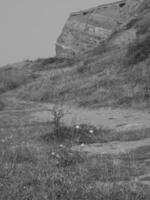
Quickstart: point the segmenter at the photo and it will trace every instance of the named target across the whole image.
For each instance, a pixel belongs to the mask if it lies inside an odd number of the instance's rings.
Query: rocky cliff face
[[[122,27],[135,15],[136,15],[136,11],[139,5],[143,0],[122,0],[114,3],[102,5],[97,7],[71,14],[68,19],[63,29],[61,34],[56,43],[56,52],[57,56],[72,56],[80,54],[90,50],[99,45],[104,41],[108,39],[111,35]],[[118,34],[114,41],[114,44],[117,45],[128,43],[136,38],[136,30],[132,29],[125,32]]]

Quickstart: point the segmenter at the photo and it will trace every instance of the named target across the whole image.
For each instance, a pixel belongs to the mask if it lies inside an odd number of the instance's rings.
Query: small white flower
[[[60,157],[57,153],[56,158],[58,158],[59,160]]]
[[[55,156],[55,152],[52,152],[51,155],[54,156]]]
[[[80,129],[80,126],[78,125],[76,125],[76,129]]]
[[[64,148],[65,146],[62,144],[59,145],[60,148]]]
[[[94,132],[92,129],[88,131],[91,133],[92,135]]]
[[[82,147],[84,147],[86,145],[82,143],[81,146]]]

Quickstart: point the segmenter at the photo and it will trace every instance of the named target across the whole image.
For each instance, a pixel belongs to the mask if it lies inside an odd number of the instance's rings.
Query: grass
[[[133,44],[130,44],[129,48],[128,46],[128,51],[126,57],[126,64],[129,65],[134,65],[147,59],[148,57],[149,59],[150,51],[150,36],[145,37],[143,40],[141,40],[137,39]]]
[[[1,191],[0,195],[1,199],[35,199],[65,199],[90,199],[111,199],[113,200],[120,199],[124,200],[137,199],[141,200],[142,198],[145,200],[149,198],[148,194],[143,187],[136,185],[136,190],[129,184],[125,183],[134,177],[141,174],[138,168],[135,168],[135,161],[131,159],[129,160],[121,158],[116,163],[117,159],[107,155],[103,156],[89,157],[72,152],[68,149],[63,149],[55,144],[51,143],[49,147],[53,149],[53,152],[47,146],[43,152],[40,152],[41,156],[39,156],[39,152],[31,145],[27,143],[21,144],[19,148],[11,148],[10,143],[1,144],[1,164],[0,179]],[[123,184],[119,184],[120,181],[125,181]]]
[[[42,59],[38,59],[33,63],[32,64],[30,67],[33,71],[37,72],[44,71],[48,70],[49,72],[49,70],[61,68],[62,69],[68,67],[72,67],[74,63],[74,60],[72,59],[63,58],[51,57],[53,58]]]
[[[142,109],[149,106],[150,104],[149,98],[145,98],[145,88],[149,86],[150,83],[149,78],[149,58],[145,59],[141,62],[137,61],[136,65],[125,64],[125,62],[136,54],[136,51],[132,50],[127,57],[126,53],[127,49],[114,49],[108,48],[108,50],[99,55],[98,53],[93,55],[89,54],[88,59],[85,55],[82,59],[74,60],[57,58],[41,59],[31,62],[26,63],[25,67],[19,68],[2,68],[0,85],[1,94],[2,93],[18,88],[17,92],[15,93],[19,98],[29,100],[43,102],[57,102],[75,104],[82,107],[94,108],[107,106],[116,107],[128,107]],[[139,48],[136,48],[137,51],[145,52]],[[143,47],[148,49],[143,43]]]
[[[132,151],[127,154],[121,154],[117,156],[107,155],[90,155],[83,153],[71,151],[71,146],[76,145],[96,143],[106,143],[114,141],[132,141],[144,139],[150,137],[150,130],[146,129],[135,131],[117,132],[101,128],[97,130],[95,127],[84,124],[79,124],[79,129],[76,126],[66,127],[60,120],[58,125],[55,118],[53,122],[43,123],[31,122],[28,112],[24,111],[20,112],[7,112],[4,114],[0,113],[0,199],[31,200],[78,200],[139,200],[149,200],[150,193],[148,188],[140,183],[135,181],[135,179],[149,172],[150,163],[145,161],[150,160],[150,146],[141,147]],[[113,106],[128,107],[142,107],[142,100],[147,107],[149,102],[145,102],[144,97],[144,88],[149,85],[149,48],[148,43],[142,43],[137,40],[135,46],[131,46],[128,52],[130,65],[123,65],[125,53],[119,49],[108,50],[108,49],[97,48],[86,57],[78,61],[59,58],[39,59],[35,61],[26,63],[24,67],[18,68],[7,67],[0,69],[0,94],[12,90],[17,89],[16,93],[20,98],[43,102],[62,102],[75,104],[88,107]],[[0,111],[4,107],[3,102],[0,102]],[[144,33],[144,29],[138,34]],[[140,54],[144,52],[144,57]]]
[[[71,145],[76,144],[98,142],[108,142],[114,140],[126,141],[134,139],[132,134],[137,135],[136,139],[144,136],[139,133],[129,133],[121,134],[101,129],[99,131],[94,127],[86,125],[79,125],[79,130],[76,126],[70,127],[66,127],[61,123],[60,132],[61,138],[54,134],[54,123],[39,123],[33,122],[31,123],[27,112],[17,112],[17,111],[4,116],[1,113],[0,128],[0,199],[14,199],[18,200],[22,199],[57,200],[61,199],[63,200],[70,199],[74,200],[79,199],[83,200],[92,199],[96,200],[100,199],[117,200],[115,199],[128,200],[134,199],[139,200],[143,199],[145,200],[149,199],[149,194],[145,187],[133,182],[134,178],[139,176],[145,174],[147,167],[144,163],[143,160],[148,158],[149,147],[142,148],[128,154],[116,156],[108,155],[101,155],[91,156],[77,152],[75,152],[70,149]],[[146,137],[148,137],[148,130],[144,132]],[[88,131],[93,129],[93,134]],[[146,157],[141,158],[142,155],[146,155]],[[47,136],[48,140],[44,137]]]
[[[4,109],[5,105],[3,101],[1,99],[0,101],[0,111]]]
[[[136,141],[144,139],[150,137],[150,129],[148,128],[147,128],[140,130],[127,131],[121,132],[111,130],[103,129],[105,128],[100,128],[98,129],[93,126],[89,126],[85,124],[80,124],[79,126],[80,128],[78,129],[74,126],[67,127],[64,125],[62,123],[60,127],[59,125],[59,135],[55,133],[55,128],[40,137],[40,140],[46,142],[47,144],[56,141],[60,143],[72,144],[82,144],[101,143],[105,143],[115,141]],[[53,122],[52,125],[53,127]]]
[[[0,199],[31,200],[78,200],[140,200],[149,200],[150,193],[148,188],[140,183],[135,181],[135,179],[149,172],[150,163],[146,161],[150,159],[150,146],[141,147],[132,151],[127,154],[121,154],[117,156],[107,155],[90,155],[83,153],[71,151],[71,146],[76,145],[96,143],[106,143],[114,141],[132,141],[144,139],[150,137],[150,129],[145,129],[137,131],[117,132],[101,128],[97,130],[95,127],[84,124],[80,124],[78,129],[76,126],[66,127],[61,121],[58,125],[56,118],[53,122],[44,123],[30,122],[29,113],[24,111],[20,112],[7,112],[4,114],[0,113]],[[94,51],[77,60],[58,58],[39,59],[32,62],[27,62],[21,67],[14,67],[8,66],[0,69],[0,93],[11,91],[20,98],[43,102],[63,102],[76,104],[80,106],[91,107],[109,106],[143,108],[149,105],[149,99],[145,100],[144,88],[149,86],[149,37],[144,37],[147,30],[142,24],[145,23],[142,18],[138,27],[139,19],[128,24],[129,28],[135,26],[138,30],[139,37],[144,34],[143,40],[138,40],[127,49],[112,49],[104,44],[101,48],[97,47]],[[0,102],[0,111],[4,106],[3,102]],[[144,20],[148,18],[145,16]]]
[[[0,93],[3,93],[8,91],[11,90],[15,89],[21,86],[22,85],[23,85],[36,79],[37,77],[38,76],[30,72],[24,68],[23,68],[4,67],[0,69]]]
[[[123,60],[124,52],[119,50],[115,50],[107,52],[100,57],[97,55],[94,56],[82,61],[74,63],[74,67],[68,69],[66,64],[66,68],[61,68],[61,65],[54,64],[55,68],[50,68],[47,64],[40,72],[41,76],[34,81],[26,84],[20,88],[17,94],[19,98],[42,102],[54,102],[69,103],[84,107],[102,107],[106,106],[117,107],[121,107],[142,108],[149,105],[149,99],[145,99],[144,88],[149,87],[149,59],[132,66],[124,66]],[[35,69],[38,68],[35,61]],[[50,69],[47,71],[48,67]],[[45,67],[47,66],[47,70]]]

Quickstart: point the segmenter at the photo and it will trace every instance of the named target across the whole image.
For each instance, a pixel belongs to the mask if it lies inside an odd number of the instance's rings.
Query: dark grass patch
[[[70,126],[61,125],[57,131],[60,133],[58,134],[57,135],[54,128],[53,131],[41,136],[40,139],[41,139],[47,143],[51,142],[52,141],[56,141],[60,143],[63,142],[70,142],[76,144],[81,144],[83,143],[88,144],[98,142],[106,142],[107,140],[106,138],[109,133],[111,132],[110,130],[100,129],[96,129],[95,127],[86,125],[84,124],[80,124],[82,125],[78,125],[78,129],[77,126],[69,127]]]
[[[71,67],[73,66],[75,62],[74,59],[65,58],[51,57],[53,58],[39,59],[33,62],[31,66],[30,67],[32,70],[36,72],[37,71],[43,71],[55,69],[62,68]]]
[[[144,146],[130,152],[131,155],[133,156],[134,160],[141,161],[142,162],[147,159],[150,159],[150,145],[148,146]]]
[[[49,143],[53,142],[64,143],[77,144],[81,144],[104,143],[115,141],[135,141],[143,139],[148,138],[150,137],[150,129],[146,128],[141,130],[132,130],[120,132],[101,128],[98,129],[93,126],[89,126],[85,124],[81,124],[76,126],[70,127],[63,124],[57,129],[57,134],[55,131],[53,124],[51,124],[51,131],[50,131],[45,134],[40,136],[39,140],[44,142],[48,144]],[[127,124],[125,124],[121,124],[117,126],[123,126]]]
[[[5,160],[5,162],[7,162],[19,164],[25,163],[36,164],[37,160],[36,155],[35,157],[35,152],[26,146],[20,146],[22,145],[15,147],[14,147],[11,149],[7,149],[4,154],[3,157]]]
[[[130,45],[129,45],[126,57],[126,65],[134,65],[145,60],[149,57],[150,53],[150,36],[145,37],[143,40],[141,40],[137,39],[135,42]]]
[[[0,111],[2,111],[5,107],[5,105],[3,101],[1,99],[0,102]]]

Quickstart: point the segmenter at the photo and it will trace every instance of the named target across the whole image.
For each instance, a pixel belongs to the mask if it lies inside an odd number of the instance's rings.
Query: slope
[[[148,0],[143,0],[139,5],[139,1],[132,1],[130,12],[134,14],[116,31],[102,44],[91,50],[86,52],[83,56],[77,57],[73,59],[65,58],[53,58],[45,60],[38,60],[32,62],[22,69],[26,68],[32,74],[37,75],[36,79],[25,82],[14,92],[19,98],[45,102],[57,102],[75,104],[79,106],[93,107],[110,106],[130,107],[139,108],[144,108],[149,106],[150,92],[150,69],[149,67],[150,59],[149,55],[150,51],[150,35],[149,30],[150,4]],[[130,37],[133,30],[136,33],[135,38]],[[138,7],[133,5],[138,2]]]

